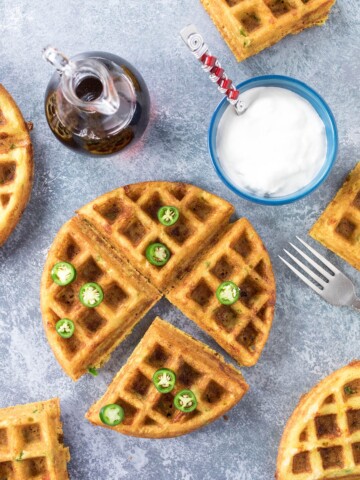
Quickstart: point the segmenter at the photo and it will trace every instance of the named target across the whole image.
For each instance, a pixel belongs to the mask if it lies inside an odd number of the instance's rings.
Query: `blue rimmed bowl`
[[[327,152],[325,161],[320,171],[310,183],[293,193],[285,196],[273,197],[258,196],[251,192],[235,185],[226,173],[223,168],[217,154],[216,143],[217,132],[219,123],[223,114],[229,105],[225,97],[221,102],[216,109],[212,117],[208,134],[208,143],[210,153],[214,167],[221,180],[234,192],[238,195],[246,199],[256,203],[268,205],[281,205],[294,202],[308,195],[321,185],[328,175],[336,160],[338,149],[338,135],[336,123],[333,115],[328,105],[320,95],[306,84],[293,78],[279,75],[266,75],[268,76],[255,77],[237,85],[237,89],[243,92],[256,87],[278,87],[287,89],[296,93],[308,101],[318,113],[324,124],[327,138]]]

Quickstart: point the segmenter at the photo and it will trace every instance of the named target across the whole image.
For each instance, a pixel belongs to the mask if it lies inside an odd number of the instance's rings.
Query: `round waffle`
[[[0,83],[0,246],[3,245],[17,224],[26,206],[29,199],[32,186],[33,174],[33,159],[32,146],[30,138],[28,125],[26,124],[18,107],[13,99],[4,87]]]
[[[114,349],[129,334],[136,324],[163,295],[208,333],[240,364],[251,366],[257,362],[268,338],[274,313],[275,295],[275,282],[269,256],[260,238],[246,218],[229,225],[229,219],[234,210],[233,206],[223,199],[190,184],[160,181],[139,183],[122,187],[101,196],[80,209],[77,216],[63,226],[54,241],[45,265],[41,288],[41,305],[45,330],[56,357],[66,373],[76,380],[91,367],[101,367]],[[242,291],[238,300],[232,307],[219,304],[215,294],[217,287],[225,280],[234,280]],[[94,308],[84,307],[78,298],[82,284],[97,282],[104,292],[104,301]],[[51,278],[51,270],[57,262],[71,262],[77,273],[75,280],[67,286],[56,285]],[[153,265],[146,257],[147,246],[157,243],[165,244],[171,255],[166,265]],[[162,225],[157,215],[160,208],[167,205],[175,207],[179,213],[178,221],[170,226]],[[56,331],[57,321],[68,317],[75,325],[75,333],[69,338],[62,338]]]

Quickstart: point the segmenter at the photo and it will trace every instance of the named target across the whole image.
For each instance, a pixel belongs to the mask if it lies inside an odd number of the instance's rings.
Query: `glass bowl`
[[[225,97],[217,107],[212,117],[208,133],[208,142],[211,158],[215,169],[221,180],[234,192],[238,195],[246,199],[256,203],[268,205],[281,205],[294,202],[308,195],[321,185],[328,175],[336,159],[338,148],[338,135],[336,123],[333,115],[328,105],[320,95],[303,82],[290,77],[275,75],[267,75],[253,78],[241,83],[236,86],[242,92],[257,87],[271,86],[284,88],[292,91],[309,101],[319,115],[325,126],[327,141],[327,152],[325,161],[321,169],[314,179],[308,184],[295,192],[286,196],[272,197],[259,196],[249,191],[236,186],[226,174],[219,160],[216,149],[216,136],[219,123],[222,116],[229,104]]]

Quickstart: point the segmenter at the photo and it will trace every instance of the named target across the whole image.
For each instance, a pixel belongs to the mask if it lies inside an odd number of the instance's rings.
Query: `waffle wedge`
[[[70,460],[69,448],[64,447],[62,440],[63,433],[60,417],[60,400],[56,398],[51,400],[0,409],[0,479],[5,480],[68,480],[67,464]]]
[[[244,218],[228,226],[221,238],[206,252],[188,275],[168,294],[167,298],[187,316],[195,322],[210,335],[240,364],[250,366],[257,362],[267,340],[271,327],[274,313],[275,297],[275,282],[269,256],[260,238],[248,220]],[[222,305],[216,297],[216,290],[222,282],[230,280],[240,287],[240,296],[238,301],[232,305]]]
[[[0,83],[0,246],[3,245],[16,226],[24,210],[29,199],[32,185],[33,175],[33,161],[32,146],[29,133],[28,128],[16,103],[4,87]]]
[[[360,476],[360,361],[356,361],[330,375],[321,382],[302,398],[288,422],[282,438],[279,450],[277,464],[277,480],[328,480],[332,479],[343,480],[358,480]]]
[[[127,258],[129,262],[155,286],[162,292],[167,291],[192,263],[201,250],[213,240],[227,223],[234,210],[233,206],[224,200],[199,188],[189,184],[166,182],[144,182],[123,187],[103,195],[79,210],[79,215],[88,222],[122,254]],[[145,251],[148,245],[157,242],[165,244],[172,254],[166,265],[160,268],[151,264],[146,260]],[[180,219],[172,226],[164,226],[157,220],[157,212],[163,205],[171,205],[177,207],[180,212]]]
[[[318,241],[348,262],[357,269],[360,270],[360,162],[349,175],[344,184],[335,197],[312,228],[309,233],[314,239]]]
[[[44,327],[50,344],[58,361],[65,371],[75,381],[91,367],[99,367],[107,361],[112,351],[132,330],[136,324],[160,298],[158,291],[153,287],[127,263],[123,261],[106,245],[79,218],[73,218],[61,228],[48,254],[43,274],[41,288],[41,305]],[[96,282],[102,287],[104,294],[104,301],[97,308],[87,308],[79,301],[79,292],[82,285],[89,282]],[[75,281],[66,286],[60,286],[54,283],[50,274],[53,265],[62,261],[70,262],[76,268],[77,274]],[[75,332],[71,338],[62,338],[55,329],[57,320],[67,318],[75,322]]]
[[[222,415],[235,405],[247,391],[248,386],[240,373],[230,365],[225,363],[222,357],[205,345],[173,326],[157,317],[126,363],[117,375],[102,398],[92,406],[86,414],[86,418],[95,425],[107,427],[127,435],[150,438],[166,438],[178,436],[188,433],[205,425]],[[176,375],[175,388],[169,393],[163,394],[158,392],[152,382],[152,377],[157,370],[164,367],[173,370]],[[123,407],[125,414],[123,422],[115,427],[108,427],[99,419],[99,411],[105,405],[115,403]],[[190,413],[184,413],[174,407],[174,396],[183,389],[191,389],[196,396],[198,404],[196,410]]]
[[[336,0],[200,0],[238,61],[241,61],[276,43],[289,34],[297,34],[306,28],[321,24],[325,22],[333,5]]]

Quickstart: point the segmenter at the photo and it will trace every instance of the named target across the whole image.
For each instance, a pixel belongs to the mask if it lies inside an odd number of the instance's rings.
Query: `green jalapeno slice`
[[[153,376],[153,382],[157,390],[161,393],[168,393],[173,390],[176,380],[176,376],[175,374],[172,370],[165,368],[156,371]]]
[[[110,404],[103,407],[102,407],[99,413],[100,420],[105,424],[109,426],[114,426],[118,425],[123,421],[124,417],[124,409],[120,406],[116,404]]]
[[[220,284],[216,291],[216,296],[220,303],[226,305],[231,305],[235,303],[239,298],[240,294],[240,290],[238,286],[233,282],[231,281],[227,281]]]
[[[99,373],[96,367],[88,367],[88,373],[95,377],[96,377],[100,374]]]
[[[149,262],[153,265],[158,266],[162,266],[166,264],[170,258],[171,255],[169,250],[164,244],[160,243],[153,243],[148,246],[146,250],[146,257]]]
[[[80,289],[79,298],[82,304],[87,307],[92,308],[97,307],[103,300],[104,296],[103,291],[99,284],[92,282],[83,285]]]
[[[157,215],[158,219],[160,223],[166,226],[170,226],[175,224],[178,221],[179,217],[179,211],[176,207],[172,206],[163,206],[158,210]]]
[[[51,271],[51,278],[56,284],[61,286],[65,286],[69,284],[75,280],[76,276],[76,271],[74,267],[71,263],[65,262],[57,262],[53,267]]]
[[[174,404],[177,409],[183,412],[187,413],[191,412],[195,410],[197,406],[197,400],[195,394],[190,390],[182,390],[175,396],[174,400]]]
[[[73,336],[75,330],[75,326],[72,320],[65,318],[59,320],[56,324],[55,328],[58,334],[63,338],[69,338]]]

